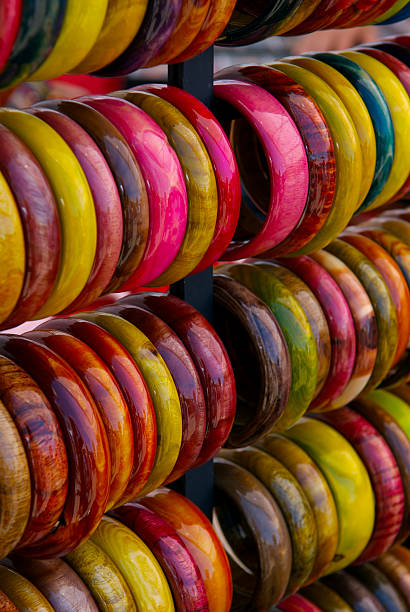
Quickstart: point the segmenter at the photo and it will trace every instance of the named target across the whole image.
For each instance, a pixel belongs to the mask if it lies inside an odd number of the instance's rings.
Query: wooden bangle
[[[290,440],[278,434],[270,434],[257,443],[257,447],[267,452],[281,462],[297,480],[311,506],[312,511],[315,518],[317,534],[317,549],[313,568],[308,579],[309,583],[314,581],[324,572],[335,556],[338,539],[338,521],[335,503],[328,484],[321,471],[307,453],[299,446]]]
[[[387,553],[380,558],[374,561],[374,565],[386,575],[388,579],[392,582],[402,598],[405,602],[407,607],[410,606],[410,583],[408,565],[404,563],[395,556],[393,552],[391,553]]]
[[[39,328],[55,329],[63,331],[81,340],[93,349],[104,362],[115,379],[121,392],[126,399],[128,411],[130,415],[133,430],[134,446],[134,459],[127,487],[119,504],[135,498],[145,485],[152,470],[155,458],[157,443],[157,430],[154,410],[151,397],[144,379],[134,360],[128,352],[117,339],[103,328],[88,321],[76,318],[51,319]]]
[[[350,567],[347,571],[359,580],[379,601],[386,610],[393,612],[406,612],[406,605],[399,593],[390,581],[377,567],[370,563],[355,567]]]
[[[341,27],[346,28],[369,24],[376,18],[390,9],[396,0],[384,0],[367,2],[361,3],[360,0],[356,0],[354,4],[341,14],[341,16],[334,21],[331,22],[330,27],[333,28]]]
[[[353,612],[353,609],[338,593],[321,582],[317,582],[301,589],[301,594],[307,597],[318,606],[324,612],[343,612]]]
[[[77,549],[65,557],[65,560],[83,581],[94,598],[100,610],[104,612],[137,612],[136,605],[124,577],[108,555],[96,544],[90,539],[84,543]]]
[[[18,34],[22,15],[22,0],[13,0],[13,1],[3,5],[0,10],[0,38],[1,42],[0,61],[0,71],[3,71],[6,64],[11,53]]]
[[[36,610],[36,612],[54,612],[54,608],[50,604],[38,588],[28,580],[15,571],[8,567],[0,565],[0,586],[6,594],[20,610]]]
[[[384,250],[389,253],[399,267],[406,280],[407,285],[410,286],[410,247],[393,234],[387,231],[371,229],[360,228],[360,233],[370,239],[382,246]]]
[[[46,397],[36,383],[22,368],[6,357],[0,355],[0,398],[10,414],[21,437],[27,457],[31,479],[31,501],[30,516],[23,535],[19,542],[20,547],[39,540],[50,532],[58,521],[63,510],[67,495],[68,479],[68,459],[60,425]]]
[[[158,562],[155,557],[143,541],[130,529],[113,518],[105,515],[91,538],[92,542],[98,545],[111,559],[118,568],[125,580],[131,592],[138,610],[151,610],[154,605],[160,610],[174,612],[175,609],[170,589],[165,576]],[[155,592],[155,605],[152,599]]]
[[[370,541],[355,563],[361,563],[372,560],[387,551],[394,543],[401,527],[404,511],[404,495],[400,472],[395,459],[389,447],[377,430],[365,418],[346,407],[317,417],[335,429],[344,436],[355,449],[361,458],[370,476],[372,484],[376,507],[376,514],[374,530]]]
[[[202,315],[193,307],[174,296],[161,294],[138,294],[121,299],[121,303],[128,303],[137,305],[154,313],[166,322],[177,334],[188,350],[198,372],[205,396],[207,411],[207,423],[205,440],[196,464],[201,465],[215,455],[228,438],[234,421],[236,408],[236,391],[234,375],[230,361],[223,343],[212,327]]]
[[[407,3],[402,0],[396,0],[393,5],[388,11],[384,13],[375,20],[375,23],[382,23],[394,16],[399,12],[402,8],[407,6]]]
[[[130,102],[143,110],[159,125],[166,135],[169,143],[178,157],[185,179],[188,202],[187,223],[184,237],[179,250],[169,267],[149,284],[155,286],[169,285],[176,282],[192,272],[202,259],[211,243],[216,225],[218,200],[216,179],[208,153],[201,139],[190,123],[180,111],[170,103],[155,94],[142,91],[124,91],[113,94]]]
[[[269,308],[247,288],[231,278],[216,274],[214,278],[215,326],[229,354],[233,369],[237,386],[237,404],[235,421],[227,443],[229,447],[245,446],[254,442],[268,432],[284,412],[288,399],[291,381],[290,359],[288,349],[279,325]]]
[[[287,32],[287,35],[291,35],[291,36],[310,33],[319,30],[327,28],[329,24],[341,15],[356,1],[354,0],[326,0],[321,2],[315,11],[303,22],[297,27]]]
[[[0,401],[0,450],[1,505],[0,520],[0,558],[6,557],[18,543],[23,535],[30,516],[31,495],[30,472],[23,444],[16,427],[5,405]]]
[[[369,393],[365,396],[378,405],[391,416],[394,418],[410,440],[410,407],[406,399],[389,392],[379,389],[377,389]]]
[[[375,266],[356,248],[344,241],[336,240],[327,246],[326,250],[340,259],[352,270],[365,289],[370,299],[375,313],[377,325],[377,354],[373,371],[365,389],[369,390],[378,386],[388,373],[391,367],[397,347],[398,339],[398,330],[396,314],[391,296],[383,279]]]
[[[171,588],[177,612],[194,612],[208,609],[206,590],[197,564],[179,535],[164,519],[152,510],[138,503],[133,502],[119,508],[115,511],[114,515],[140,537],[153,553],[160,564]]]
[[[57,416],[64,438],[70,467],[67,497],[62,517],[56,529],[39,541],[20,549],[19,554],[38,558],[66,554],[84,540],[95,527],[104,512],[109,492],[109,482],[107,474],[110,470],[110,460],[107,439],[97,410],[83,383],[64,360],[35,340],[38,332],[33,331],[24,336],[0,335],[0,352],[26,370],[43,391]]]
[[[245,468],[260,480],[272,495],[283,515],[290,535],[292,546],[292,565],[291,572],[285,595],[290,595],[299,589],[309,578],[313,569],[316,557],[317,547],[317,532],[315,519],[310,505],[304,493],[297,480],[287,468],[271,455],[259,449],[249,447],[235,451],[227,450],[221,450],[219,456]]]
[[[5,612],[18,612],[18,609],[5,593],[0,589],[0,604],[2,607],[1,609]]]
[[[99,311],[80,313],[81,318],[93,322],[102,327],[117,338],[135,361],[145,380],[153,402],[157,427],[157,444],[155,460],[151,473],[144,487],[138,494],[143,495],[158,487],[167,479],[174,467],[179,454],[182,437],[182,414],[178,394],[172,377],[164,361],[150,340],[135,326],[116,314],[116,305],[104,307],[104,312]]]
[[[339,594],[354,609],[359,607],[364,612],[384,612],[384,608],[381,604],[361,582],[352,576],[345,572],[336,572],[338,573],[325,577],[323,580],[324,584],[329,586]]]
[[[294,594],[278,604],[278,610],[281,610],[285,612],[323,612],[314,604],[299,594]]]
[[[375,507],[371,483],[367,472],[363,464],[353,447],[335,430],[324,423],[312,418],[303,418],[288,431],[284,435],[301,446],[313,459],[326,478],[331,489],[337,509],[339,524],[339,539],[336,554],[325,574],[340,570],[356,560],[366,547],[373,532],[375,512]],[[343,453],[344,462],[332,462],[330,448],[333,452]]]

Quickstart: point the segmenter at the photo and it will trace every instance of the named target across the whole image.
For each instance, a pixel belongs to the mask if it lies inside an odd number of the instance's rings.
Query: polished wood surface
[[[38,588],[28,580],[12,569],[0,564],[0,587],[4,592],[17,607],[19,611],[27,612],[34,610],[37,612],[54,612],[54,609]],[[6,607],[1,609],[6,611],[10,608]],[[0,598],[0,605],[2,604]]]
[[[324,584],[329,586],[340,595],[341,595],[346,602],[355,609],[363,610],[363,612],[385,612],[385,609],[379,601],[359,580],[345,572],[338,572],[323,579]]]
[[[347,571],[355,577],[375,595],[385,609],[391,612],[406,612],[407,608],[405,603],[397,590],[387,576],[371,563],[367,563],[362,565],[354,567],[350,567]]]
[[[307,597],[317,605],[325,612],[353,612],[353,609],[338,593],[321,582],[317,582],[302,589],[301,593]]]
[[[407,563],[403,563],[401,559],[397,558],[393,550],[391,553],[387,553],[380,558],[374,561],[374,565],[386,575],[396,588],[408,607],[410,606],[410,577]]]

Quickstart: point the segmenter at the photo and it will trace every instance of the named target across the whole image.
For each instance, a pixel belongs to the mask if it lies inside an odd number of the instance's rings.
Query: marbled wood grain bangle
[[[50,0],[41,0],[35,4],[22,2],[17,35],[7,60],[1,71],[0,82],[0,89],[9,89],[26,80],[49,55],[61,30],[68,3],[67,0],[58,0],[54,2]]]
[[[325,585],[327,585],[341,595],[346,602],[355,609],[363,610],[363,612],[385,612],[385,609],[377,599],[361,582],[352,576],[345,572],[338,572],[322,579]]]
[[[64,558],[67,562],[83,581],[90,591],[96,602],[99,609],[103,612],[137,612],[136,605],[124,577],[109,556],[96,544],[90,539],[84,543],[77,549]]]
[[[167,324],[154,314],[142,308],[128,304],[119,304],[110,307],[110,311],[125,319],[134,325],[146,335],[158,351],[169,370],[177,390],[181,407],[182,419],[182,439],[181,446],[177,461],[167,480],[169,482],[175,480],[182,475],[195,464],[204,441],[206,428],[206,406],[204,394],[198,373],[188,351],[176,334]]]
[[[354,4],[341,14],[336,20],[331,22],[330,26],[332,29],[340,27],[345,28],[351,28],[356,26],[369,24],[376,18],[390,9],[396,0],[364,0],[362,3],[360,0],[356,0]]]
[[[216,74],[216,79],[229,78],[250,81],[262,87],[275,96],[288,112],[300,131],[308,155],[309,187],[305,209],[297,225],[290,235],[265,255],[286,255],[303,246],[314,236],[323,225],[331,209],[336,185],[336,164],[332,140],[323,115],[311,96],[299,85],[285,74],[271,67],[250,64],[223,69]],[[259,154],[256,136],[244,120],[233,122],[233,135],[234,141],[238,138],[237,129],[253,138],[251,148],[243,150],[243,155],[246,155],[248,163],[255,165],[255,155]],[[268,189],[267,179],[266,175],[258,175],[258,180],[246,185],[254,190]],[[246,174],[242,177],[252,179],[252,174]],[[263,198],[257,197],[258,202],[263,204]],[[261,195],[260,190],[253,193]]]
[[[408,286],[404,277],[394,260],[383,247],[372,240],[362,235],[357,235],[346,232],[342,235],[342,239],[361,251],[375,266],[382,276],[390,293],[395,307],[399,334],[397,347],[392,366],[396,365],[406,350],[410,335],[410,294]]]
[[[31,495],[30,472],[23,444],[17,429],[5,405],[0,401],[0,447],[1,451],[0,456],[1,501],[0,512],[0,558],[4,557],[17,545],[23,534],[30,516]]]
[[[336,505],[339,523],[339,539],[336,554],[332,562],[326,571],[326,575],[345,567],[357,559],[367,545],[373,532],[375,509],[373,493],[369,476],[360,458],[354,449],[341,434],[331,427],[315,419],[309,418],[302,418],[299,422],[286,432],[285,436],[301,446],[315,461],[329,483]],[[335,452],[343,454],[343,462],[331,460]]]
[[[317,606],[299,594],[294,594],[289,597],[285,600],[280,602],[278,605],[278,609],[284,612],[322,612]]]
[[[128,483],[133,463],[134,453],[134,443],[131,420],[127,407],[126,401],[119,389],[115,380],[102,360],[89,346],[80,340],[62,331],[44,329],[48,326],[44,324],[42,329],[36,329],[36,340],[40,342],[53,351],[67,362],[79,376],[91,395],[99,412],[107,437],[111,461],[111,467],[109,479],[109,496],[107,502],[107,510],[116,505],[123,495]]]
[[[313,568],[308,580],[312,583],[324,572],[335,556],[338,539],[338,521],[335,503],[327,481],[316,464],[302,448],[290,440],[278,434],[270,434],[257,443],[257,447],[266,451],[281,462],[297,480],[311,506],[316,521],[317,537],[317,550]]]
[[[364,417],[346,407],[317,417],[337,430],[351,443],[361,458],[370,476],[376,505],[376,516],[374,530],[370,541],[355,563],[361,563],[372,560],[385,552],[393,545],[401,527],[404,511],[404,493],[399,469],[395,459],[388,445],[376,429]]]
[[[182,0],[154,0],[149,2],[143,21],[135,37],[121,55],[113,60],[110,64],[97,72],[97,76],[118,76],[128,74],[142,67],[146,67],[152,58],[159,52],[169,39],[175,27],[182,5]]]
[[[1,325],[2,329],[10,328],[32,318],[51,293],[58,271],[60,248],[60,230],[56,204],[52,190],[39,164],[28,148],[7,128],[0,126],[0,168],[15,198],[24,229],[26,252],[26,268],[22,290],[12,313]]]
[[[369,393],[364,396],[379,405],[384,410],[393,418],[394,418],[410,440],[410,407],[406,400],[401,398],[390,392],[378,389]]]
[[[285,595],[290,595],[299,589],[309,578],[313,569],[317,551],[317,532],[315,519],[309,502],[295,477],[279,461],[269,454],[257,448],[248,447],[243,449],[233,451],[224,449],[220,451],[219,456],[243,467],[256,476],[265,486],[272,495],[279,507],[285,520],[291,540],[292,548],[292,569]]]
[[[51,109],[41,108],[33,108],[31,112],[52,127],[65,141],[78,159],[83,170],[90,188],[94,203],[97,223],[97,239],[95,259],[87,282],[80,295],[68,306],[67,311],[72,312],[78,310],[84,305],[90,304],[101,295],[109,284],[114,273],[121,251],[123,239],[123,223],[120,197],[111,171],[102,153],[97,145],[84,129],[74,121],[60,112]]]
[[[379,601],[388,612],[406,612],[407,608],[402,598],[386,575],[371,563],[367,563],[360,566],[347,568],[347,572],[359,580]]]
[[[398,330],[396,314],[391,296],[383,279],[375,266],[356,248],[344,241],[335,240],[327,246],[326,250],[340,259],[351,269],[365,289],[370,299],[376,316],[377,328],[377,352],[376,361],[370,378],[365,388],[369,390],[377,387],[389,372],[396,352],[398,341]]]
[[[314,238],[294,254],[301,255],[311,252],[326,245],[344,229],[357,209],[359,200],[362,172],[361,153],[359,139],[352,120],[340,98],[327,83],[309,71],[293,64],[279,62],[271,65],[293,79],[307,91],[315,101],[323,114],[332,138],[336,160],[336,188],[332,206],[324,224]]]
[[[132,594],[137,610],[165,612],[174,612],[175,609],[170,589],[165,576],[158,562],[153,554],[141,539],[130,529],[113,518],[105,515],[91,538],[92,542],[97,544],[111,559],[118,568],[125,580]]]
[[[31,475],[31,501],[30,516],[23,535],[19,542],[20,547],[39,540],[50,532],[58,521],[63,510],[67,495],[68,477],[68,459],[61,429],[57,419],[46,397],[36,383],[22,368],[6,357],[0,355],[0,399],[9,412],[21,437],[25,450]]]
[[[58,208],[61,233],[61,241],[60,262],[57,280],[50,295],[36,315],[36,319],[55,314],[66,307],[79,295],[86,283],[92,268],[96,250],[96,220],[94,204],[89,186],[80,164],[69,147],[57,132],[40,119],[26,112],[15,109],[0,108],[0,122],[14,132],[32,152],[41,166],[53,191]],[[47,141],[47,148],[43,145]]]
[[[405,500],[404,516],[401,528],[397,538],[398,542],[404,541],[410,533],[410,442],[405,433],[394,418],[378,405],[365,396],[361,396],[360,399],[352,403],[351,407],[358,412],[378,430],[389,446],[397,462],[402,480]]]
[[[181,538],[197,564],[204,582],[208,599],[209,610],[214,610],[218,612],[227,612],[231,609],[232,593],[232,579],[227,558],[221,543],[209,521],[197,506],[188,499],[174,491],[166,488],[161,488],[138,501],[143,505],[153,510],[171,525]]]
[[[34,610],[37,612],[55,612],[54,609],[38,588],[28,580],[12,569],[6,566],[0,565],[0,587],[13,602],[17,606],[19,610]],[[4,610],[2,606],[0,610]]]
[[[340,395],[326,406],[325,410],[337,408],[345,405],[357,396],[366,386],[371,376],[377,357],[377,327],[376,316],[370,299],[363,286],[353,272],[338,258],[326,251],[320,250],[313,253],[311,257],[321,265],[334,279],[343,293],[352,315],[356,334],[356,352],[354,368],[350,380]]]
[[[301,24],[311,16],[317,9],[322,0],[304,0],[300,6],[295,14],[284,21],[283,25],[277,30],[276,35],[285,35],[288,31],[292,30]]]
[[[220,271],[243,284],[265,302],[273,313],[283,333],[289,351],[292,374],[288,402],[284,411],[275,426],[275,430],[285,430],[300,418],[306,411],[314,396],[316,386],[318,365],[316,344],[314,336],[306,315],[298,301],[282,282],[260,266],[248,263],[225,265]]]
[[[217,81],[214,86],[214,91],[217,98],[233,106],[246,119],[250,122],[260,141],[268,161],[270,184],[269,207],[264,224],[256,235],[241,241],[234,240],[224,255],[224,259],[241,258],[261,253],[274,247],[287,237],[297,225],[305,207],[309,181],[307,157],[301,137],[293,121],[283,106],[266,91],[252,83],[236,81]]]
[[[186,227],[187,211],[187,194],[183,172],[176,154],[170,145],[164,132],[145,112],[126,100],[105,96],[95,96],[80,99],[85,103],[100,112],[115,125],[127,141],[135,156],[143,174],[149,202],[149,218],[148,241],[143,259],[129,280],[119,288],[123,291],[149,283],[160,275],[174,259],[182,243]]]
[[[12,51],[19,30],[22,14],[22,0],[13,0],[1,6],[0,11],[0,38],[1,42],[0,49],[0,70],[2,72]]]
[[[134,325],[116,314],[115,304],[112,311],[108,305],[104,311],[99,311],[80,313],[81,318],[93,322],[102,327],[117,338],[135,361],[145,380],[153,402],[157,427],[157,444],[155,460],[152,470],[144,487],[138,494],[143,495],[161,485],[168,477],[173,469],[179,454],[182,437],[182,414],[178,394],[172,377],[164,361],[155,347],[145,335]]]
[[[229,141],[225,133],[215,117],[202,102],[184,90],[165,85],[142,85],[135,88],[137,90],[151,92],[171,103],[183,113],[197,132],[205,145],[213,166],[218,190],[218,211],[215,230],[211,243],[206,253],[192,273],[198,272],[208,267],[218,260],[228,246],[233,237],[238,222],[241,203],[240,179],[236,160]]]
[[[324,313],[329,327],[331,343],[331,357],[329,374],[325,383],[320,392],[309,405],[311,410],[323,410],[329,402],[335,399],[342,393],[349,381],[353,372],[356,354],[356,335],[352,315],[346,300],[340,288],[330,274],[314,260],[306,255],[302,257],[281,261],[282,264],[289,268],[307,284],[317,298]]]
[[[140,0],[137,2],[129,2],[129,0],[109,0],[107,10],[103,24],[96,41],[84,59],[70,71],[73,73],[83,74],[95,71],[104,67],[121,55],[133,40],[141,25],[145,15],[148,5],[148,0]]]
[[[398,546],[396,546],[390,551],[392,555],[402,562],[409,570],[410,567],[410,556],[408,548],[404,545],[400,546],[399,544]]]
[[[303,588],[301,594],[309,598],[309,600],[315,603],[324,612],[354,612],[352,607],[346,602],[342,598],[337,592],[327,586],[323,583],[319,581],[315,583]]]
[[[205,586],[197,565],[183,541],[173,528],[160,516],[152,510],[138,503],[134,502],[118,508],[113,514],[139,536],[151,550],[164,571],[173,594],[175,604],[177,612],[196,612],[200,610],[209,610]]]
[[[229,447],[245,446],[254,442],[269,431],[285,410],[290,390],[291,376],[289,352],[281,330],[271,310],[255,295],[243,285],[231,278],[220,275],[216,272],[214,279],[215,326],[229,354],[235,376],[237,388],[237,405],[235,421],[227,443]]]
[[[385,22],[386,21],[393,17],[404,8],[407,7],[407,2],[404,1],[406,0],[396,0],[392,7],[387,11],[378,17],[375,21],[376,24]]]
[[[38,590],[45,596],[55,611],[67,612],[70,610],[80,610],[83,612],[98,612],[98,608],[90,592],[79,576],[62,559],[36,560],[13,557],[13,564],[22,575],[33,583]]]
[[[228,438],[234,421],[236,409],[236,392],[235,381],[231,363],[223,343],[213,328],[197,310],[185,302],[174,296],[161,294],[149,293],[129,296],[119,301],[136,305],[149,310],[164,320],[177,334],[188,350],[198,372],[205,396],[207,411],[207,424],[205,440],[196,464],[200,465],[215,455]]]
[[[23,336],[0,335],[0,348],[1,354],[11,359],[28,372],[43,391],[57,416],[64,438],[70,467],[67,497],[62,517],[56,529],[41,540],[20,550],[19,554],[26,556],[41,557],[53,556],[66,554],[84,540],[95,527],[104,512],[109,492],[109,482],[107,473],[110,469],[110,459],[106,435],[96,407],[83,383],[65,361],[35,340],[36,331]]]
[[[383,249],[389,253],[399,267],[406,280],[408,286],[410,287],[410,246],[407,245],[401,240],[393,234],[384,230],[371,229],[367,230],[365,227],[360,227],[360,234],[378,243]]]
[[[402,598],[406,602],[407,610],[410,605],[410,583],[408,565],[404,563],[394,555],[394,551],[387,553],[380,558],[374,561],[374,565],[386,575],[388,579],[392,582]]]
[[[410,223],[404,218],[392,216],[390,218],[388,211],[385,213],[379,216],[374,219],[370,219],[366,224],[366,229],[380,229],[388,231],[395,235],[397,237],[409,247],[410,247]]]
[[[113,291],[123,284],[135,272],[143,257],[148,239],[149,217],[149,208],[148,197],[143,177],[139,166],[126,140],[111,122],[106,119],[102,114],[77,100],[47,100],[40,105],[55,109],[73,119],[83,127],[96,143],[106,159],[114,178],[121,201],[123,221],[123,237],[122,248],[112,280],[106,288],[107,293]]]
[[[0,589],[0,601],[1,609],[5,612],[19,612],[18,609],[8,596]]]
[[[204,144],[195,129],[180,111],[170,103],[155,94],[142,91],[123,91],[112,94],[130,102],[143,110],[159,125],[166,135],[169,143],[175,152],[181,165],[185,180],[188,202],[187,224],[185,234],[179,250],[169,267],[161,274],[153,280],[150,284],[158,287],[176,282],[192,272],[200,262],[207,251],[213,237],[217,217],[218,205],[217,185],[214,171],[208,154]]]
[[[353,4],[355,0],[323,0],[313,13],[303,22],[297,27],[287,32],[287,35],[291,36],[310,33],[320,29],[324,29],[335,19],[341,15]]]
[[[284,519],[276,503],[262,483],[246,469],[218,457],[215,461],[216,513],[224,532],[224,520],[223,513],[230,508],[236,511],[256,545],[253,569],[257,572],[252,574],[252,579],[242,571],[242,579],[234,584],[234,589],[249,598],[254,609],[264,608],[277,603],[283,596],[286,590],[290,576],[292,561],[292,554],[291,543]],[[239,559],[248,565],[249,560],[247,556],[251,551],[247,545],[240,552],[245,554],[245,558]],[[224,535],[229,543],[231,534],[225,532]]]
[[[273,261],[260,263],[262,262],[255,261],[255,265],[259,266],[273,274],[291,291],[300,304],[308,320],[315,338],[317,351],[318,362],[317,386],[315,391],[316,397],[324,385],[328,376],[331,362],[331,340],[329,328],[324,312],[319,302],[314,294],[306,283],[302,279],[287,268]]]

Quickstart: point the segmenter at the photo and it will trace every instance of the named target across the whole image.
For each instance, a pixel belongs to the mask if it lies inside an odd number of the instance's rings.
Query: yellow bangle
[[[30,581],[15,571],[6,566],[0,565],[0,587],[3,591],[13,602],[19,610],[42,612],[55,612],[54,609],[38,588],[33,585]]]

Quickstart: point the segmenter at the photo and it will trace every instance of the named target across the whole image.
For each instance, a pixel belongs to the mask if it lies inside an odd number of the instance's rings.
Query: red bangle
[[[23,0],[11,0],[0,5],[0,71],[2,71],[10,55],[19,30],[22,8]]]

